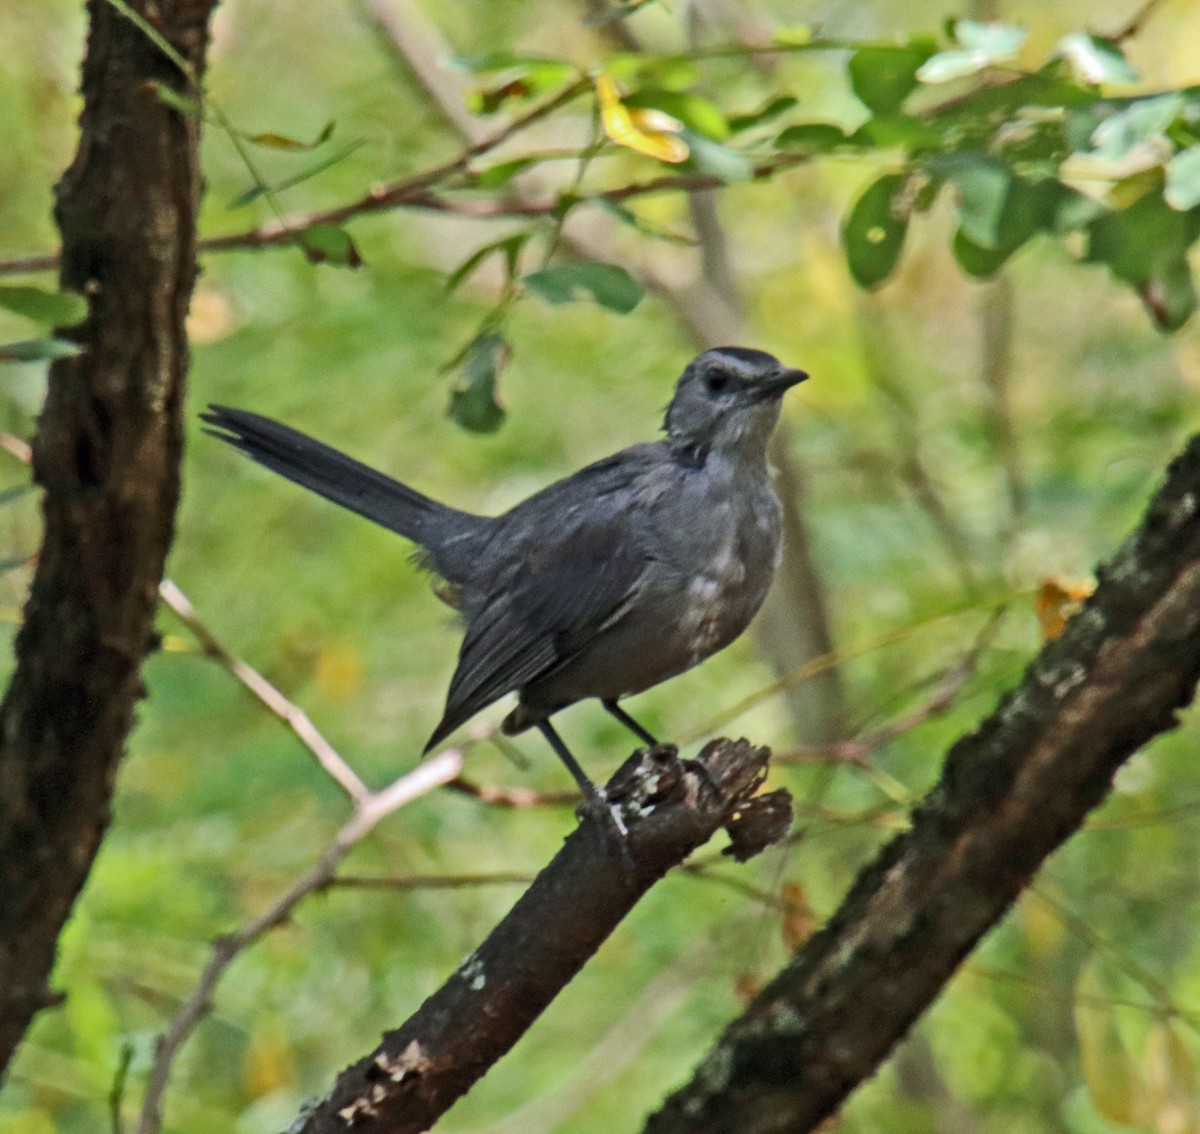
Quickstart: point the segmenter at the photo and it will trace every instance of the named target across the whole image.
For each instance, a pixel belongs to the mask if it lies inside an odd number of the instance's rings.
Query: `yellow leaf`
[[[630,109],[622,103],[614,80],[609,74],[599,74],[594,80],[604,128],[607,135],[616,144],[668,163],[684,162],[689,155],[688,145],[677,134],[683,129],[682,124],[672,117],[658,110]]]
[[[1068,619],[1077,611],[1079,607],[1095,590],[1095,584],[1090,581],[1072,582],[1056,577],[1043,580],[1036,602],[1036,609],[1044,640],[1056,639],[1062,632]]]
[[[244,1057],[243,1072],[247,1091],[254,1099],[294,1085],[296,1078],[294,1060],[285,1035],[277,1025],[266,1024],[251,1035]]]
[[[1169,1020],[1155,1023],[1148,1033],[1145,1054],[1149,1107],[1156,1134],[1195,1134],[1200,1127],[1200,1112],[1197,1107],[1196,1082],[1196,1069],[1190,1048]]]
[[[790,882],[783,885],[781,898],[784,909],[781,929],[785,945],[791,951],[798,949],[812,934],[816,926],[816,917],[803,886],[798,883]]]
[[[1074,1005],[1074,1020],[1084,1083],[1095,1110],[1109,1121],[1126,1126],[1138,1124],[1144,1110],[1144,1088],[1133,1060],[1120,1035],[1114,1009],[1104,1002],[1110,998],[1097,963],[1091,961],[1084,967],[1077,984],[1077,998]]]
[[[344,700],[356,694],[362,684],[363,670],[362,657],[356,645],[350,641],[334,639],[323,643],[316,661],[314,676],[317,686],[325,696],[334,701]]]

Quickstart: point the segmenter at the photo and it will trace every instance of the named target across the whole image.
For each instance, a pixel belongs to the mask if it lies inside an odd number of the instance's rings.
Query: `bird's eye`
[[[709,393],[715,394],[719,394],[727,390],[730,384],[730,377],[726,371],[715,370],[717,371],[711,371],[706,375],[705,382],[706,388]]]

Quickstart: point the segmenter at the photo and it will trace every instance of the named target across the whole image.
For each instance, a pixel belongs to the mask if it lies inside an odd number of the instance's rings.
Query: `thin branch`
[[[137,1129],[139,1134],[157,1134],[161,1127],[163,1099],[177,1055],[191,1033],[211,1009],[215,989],[233,961],[262,936],[288,921],[299,904],[309,895],[328,887],[342,861],[380,820],[406,804],[451,781],[460,771],[464,762],[460,750],[449,749],[427,760],[377,793],[369,793],[357,802],[352,814],[306,875],[297,880],[269,909],[233,933],[216,939],[211,955],[192,994],[182,1004],[158,1040]]]
[[[590,813],[495,930],[402,1027],[385,1035],[380,1045],[341,1074],[329,1095],[300,1116],[292,1128],[295,1134],[338,1134],[361,1124],[389,1134],[411,1134],[428,1129],[517,1040],[607,938],[632,907],[664,874],[723,827],[729,832],[735,857],[745,860],[784,836],[792,816],[786,793],[756,794],[765,776],[769,753],[743,742],[713,741],[695,761],[680,761],[670,745],[638,750],[616,773],[605,789],[606,798],[619,809],[628,832],[616,854],[613,828]]]
[[[543,806],[575,806],[581,801],[578,792],[570,791],[541,792],[534,789],[491,784],[481,784],[460,775],[446,785],[448,789],[469,796],[487,804],[506,808],[521,809]]]
[[[333,778],[353,802],[359,805],[371,795],[369,789],[314,725],[305,712],[289,700],[253,667],[227,650],[202,620],[191,603],[175,583],[165,578],[159,586],[160,598],[192,632],[205,655],[219,663],[277,717],[286,724],[316,759],[325,772]]]
[[[991,616],[967,653],[945,672],[932,696],[924,703],[877,729],[847,740],[825,745],[798,746],[778,752],[774,758],[776,764],[821,762],[846,763],[865,766],[873,753],[887,744],[945,713],[952,707],[967,682],[974,673],[983,654],[994,639],[1004,612],[1002,608]]]
[[[1109,37],[1117,43],[1121,43],[1138,35],[1156,12],[1161,6],[1164,0],[1146,0],[1142,5],[1123,26],[1111,33]]]

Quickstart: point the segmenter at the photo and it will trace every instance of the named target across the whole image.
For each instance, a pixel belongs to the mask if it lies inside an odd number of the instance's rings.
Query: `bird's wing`
[[[630,538],[630,516],[603,492],[605,476],[582,516],[562,522],[556,529],[539,531],[539,541],[523,540],[522,554],[513,556],[471,616],[449,691],[445,713],[428,746],[434,746],[465,721],[495,700],[570,660],[606,624],[619,616],[647,565],[646,556]]]

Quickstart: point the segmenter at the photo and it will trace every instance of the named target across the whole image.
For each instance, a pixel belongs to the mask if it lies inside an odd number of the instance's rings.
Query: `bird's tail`
[[[214,404],[201,417],[209,428],[205,431],[235,447],[252,459],[298,484],[420,545],[432,558],[431,566],[452,583],[458,579],[453,549],[465,551],[473,536],[489,522],[482,517],[452,509],[312,438],[278,422],[250,412]]]

